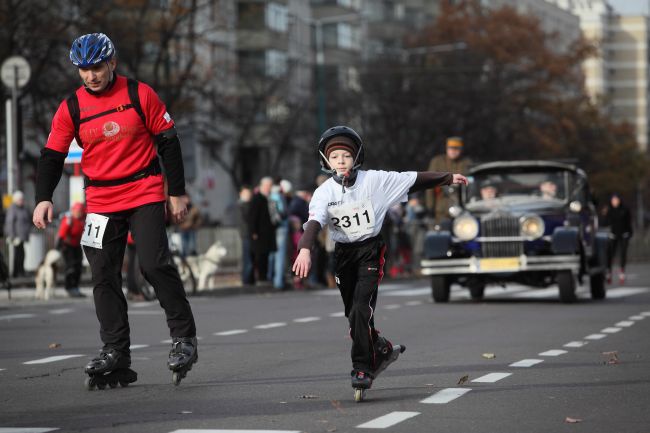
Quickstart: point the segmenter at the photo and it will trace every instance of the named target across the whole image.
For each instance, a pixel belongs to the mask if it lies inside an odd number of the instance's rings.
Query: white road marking
[[[512,373],[489,373],[489,374],[482,376],[471,381],[471,382],[484,383],[493,383],[512,375]]]
[[[519,361],[518,361],[509,365],[511,367],[530,367],[532,366],[543,362],[543,360],[535,359],[524,359]]]
[[[0,320],[5,320],[24,319],[31,318],[35,317],[35,314],[12,314],[10,315],[0,316]]]
[[[161,343],[164,344],[170,344],[172,343],[172,339],[165,339],[167,340],[162,340]]]
[[[568,353],[566,350],[560,350],[556,349],[554,350],[549,350],[538,354],[538,356],[545,356],[554,357]]]
[[[599,340],[604,338],[607,336],[604,334],[592,334],[585,337],[584,338],[588,340]]]
[[[563,345],[563,347],[576,348],[582,347],[587,344],[589,343],[585,341],[573,341]]]
[[[73,354],[71,355],[65,355],[53,356],[36,360],[29,361],[22,363],[26,365],[42,364],[60,361],[72,358],[82,357],[86,355],[77,354]]]
[[[55,315],[61,315],[70,313],[74,311],[74,309],[70,308],[61,308],[63,309],[58,309],[50,310],[49,313]]]
[[[244,329],[234,329],[232,330],[231,330],[219,332],[214,333],[213,335],[218,336],[228,336],[242,334],[248,332],[248,330]]]
[[[633,325],[634,325],[635,322],[633,321],[622,321],[615,324],[616,327],[629,327]]]
[[[47,428],[35,427],[19,428],[9,427],[0,428],[0,433],[44,433],[59,430],[58,428]]]
[[[558,296],[558,289],[554,287],[544,289],[533,289],[519,293],[516,293],[511,296],[513,298],[549,298]]]
[[[332,313],[328,316],[333,317],[344,317],[345,315],[345,313],[343,312],[335,312],[337,313]]]
[[[1,368],[0,367],[0,371],[4,371],[7,369]]]
[[[599,332],[603,333],[610,334],[616,333],[621,331],[622,329],[618,327],[608,327],[603,329]]]
[[[258,325],[253,328],[257,329],[269,329],[287,326],[287,322],[273,322],[266,324]]]
[[[640,313],[641,316],[650,317],[650,311],[648,311]]]
[[[380,429],[384,429],[395,425],[406,420],[416,416],[420,414],[420,412],[405,412],[395,411],[370,421],[363,424],[358,425],[357,428]]]
[[[387,310],[392,310],[401,308],[401,305],[397,304],[389,304],[382,307],[380,308]]]
[[[130,346],[130,350],[140,349],[141,348],[145,348],[149,347],[149,345],[143,344],[133,344]]]
[[[645,319],[645,316],[639,315],[629,316],[629,320],[636,321]]]
[[[306,317],[294,319],[293,321],[297,323],[307,323],[321,320],[321,318],[319,317],[313,316],[311,317]]]
[[[409,301],[404,304],[406,306],[418,306],[423,304],[423,302],[421,301]]]
[[[143,301],[141,302],[134,302],[129,304],[129,307],[132,308],[142,308],[152,306],[158,304],[154,301]]]
[[[382,290],[382,296],[414,296],[431,295],[431,288],[414,288],[416,289],[395,290],[384,292]]]
[[[441,390],[434,394],[419,402],[421,403],[430,404],[445,404],[460,397],[470,391],[471,391],[471,388],[447,388],[442,390]]]
[[[175,430],[169,433],[302,433],[299,431],[275,430],[244,430],[222,429],[178,429],[180,430]]]
[[[606,297],[610,299],[625,297],[647,292],[648,292],[648,288],[642,287],[644,288],[619,288],[612,290],[608,290]]]

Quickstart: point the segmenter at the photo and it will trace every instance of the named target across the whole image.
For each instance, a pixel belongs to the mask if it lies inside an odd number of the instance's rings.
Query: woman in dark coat
[[[610,199],[610,203],[606,210],[604,221],[604,225],[609,227],[613,236],[609,258],[608,282],[611,282],[611,277],[612,263],[618,252],[620,260],[619,281],[621,285],[625,282],[625,270],[627,258],[627,250],[630,239],[633,233],[631,214],[628,208],[623,204],[621,199],[617,194],[613,194]]]
[[[276,243],[275,226],[272,221],[269,208],[270,203],[268,199],[273,183],[272,177],[265,177],[260,181],[259,192],[254,195],[250,203],[249,216],[248,222],[251,239],[251,248],[254,259],[254,264],[257,271],[257,277],[258,281],[268,281],[268,259],[271,252],[276,250]]]

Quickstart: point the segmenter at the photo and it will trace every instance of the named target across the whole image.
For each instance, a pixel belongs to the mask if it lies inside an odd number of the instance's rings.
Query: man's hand
[[[305,278],[308,276],[310,270],[311,264],[310,250],[306,248],[302,248],[299,253],[293,265],[292,270],[298,277]]]
[[[173,223],[177,224],[183,222],[188,212],[187,207],[188,202],[189,204],[189,199],[187,195],[183,195],[181,196],[170,196],[168,202],[170,215]]]
[[[53,203],[49,201],[40,201],[37,205],[33,212],[33,223],[37,228],[41,229],[45,229],[47,225],[52,222],[53,218]]]
[[[464,176],[460,174],[453,174],[452,184],[461,184],[468,185],[468,179]]]

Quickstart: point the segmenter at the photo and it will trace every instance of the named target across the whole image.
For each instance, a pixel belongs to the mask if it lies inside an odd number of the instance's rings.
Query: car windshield
[[[504,171],[500,173],[491,172],[487,173],[478,173],[470,177],[465,199],[467,203],[495,201],[501,199],[522,199],[533,198],[557,202],[566,200],[568,187],[568,173],[563,171],[542,171],[508,172]]]

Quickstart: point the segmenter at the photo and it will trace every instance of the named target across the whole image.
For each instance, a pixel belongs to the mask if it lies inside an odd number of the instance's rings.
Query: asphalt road
[[[91,300],[60,300],[54,303],[30,302],[0,304],[0,433],[62,431],[125,432],[255,431],[264,432],[353,432],[373,428],[394,432],[514,432],[598,432],[615,433],[650,432],[650,271],[649,265],[630,266],[628,283],[610,287],[607,301],[593,302],[584,291],[575,305],[559,304],[555,288],[534,292],[518,286],[488,288],[485,302],[472,303],[465,292],[454,292],[450,304],[432,304],[427,280],[384,283],[376,312],[376,325],[389,340],[407,345],[407,351],[377,380],[363,403],[355,403],[349,381],[350,361],[346,321],[337,291],[283,293],[191,298],[199,332],[199,362],[178,387],[173,386],[165,363],[170,346],[163,313],[157,303],[130,304],[134,368],[139,380],[127,388],[85,391],[83,367],[99,349],[98,327]]]

